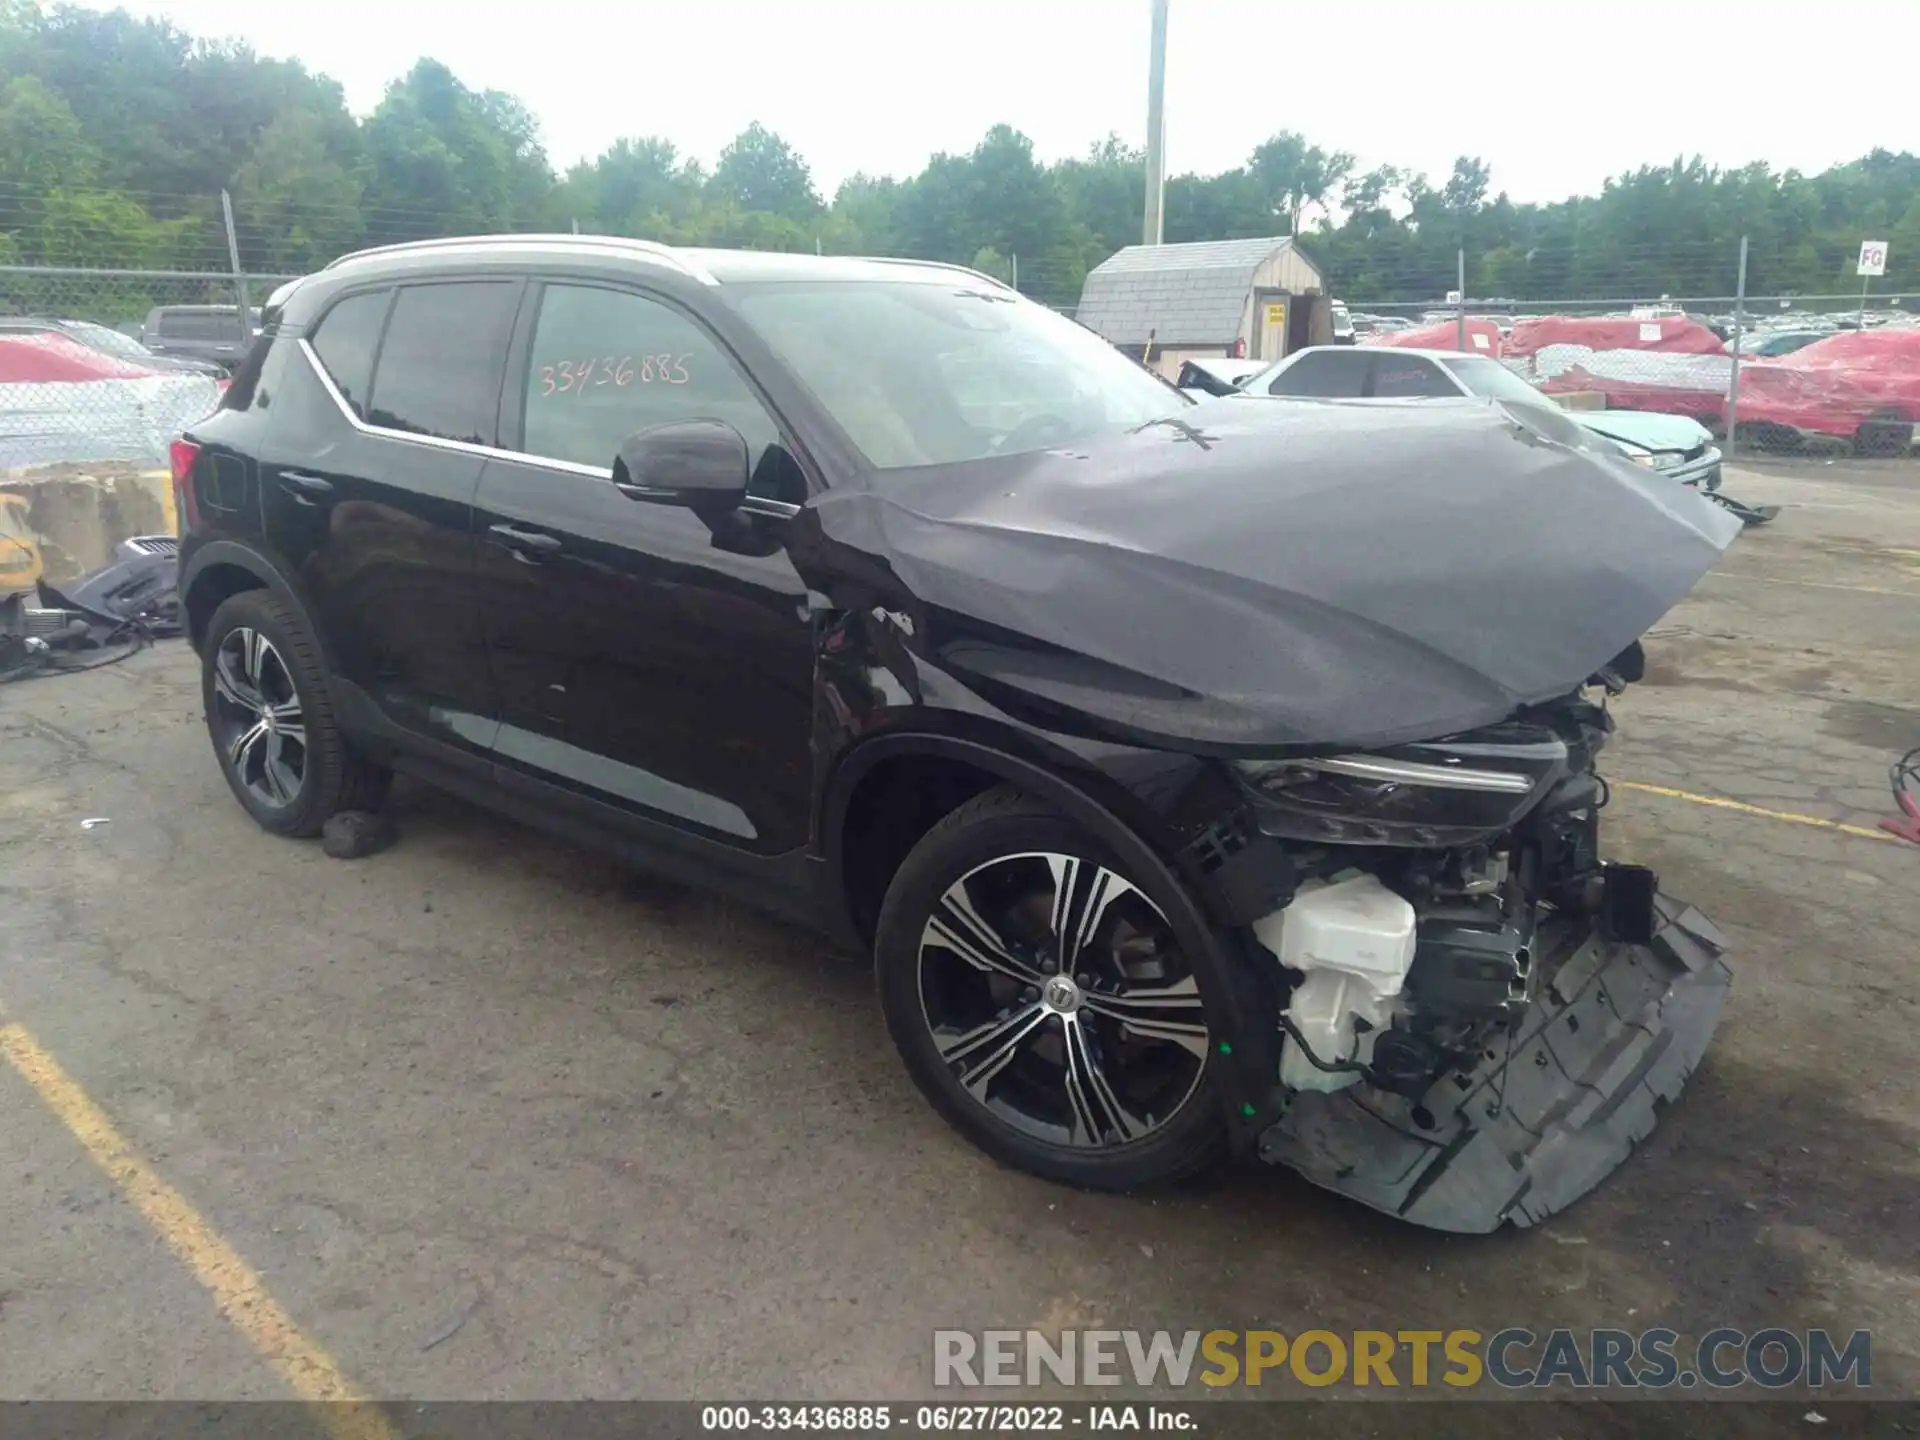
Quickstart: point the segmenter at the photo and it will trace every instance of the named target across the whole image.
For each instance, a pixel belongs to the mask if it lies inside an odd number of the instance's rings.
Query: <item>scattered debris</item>
[[[1808,1424],[1821,1425],[1826,1423],[1826,1417],[1816,1410],[1810,1410],[1802,1417]]]
[[[1898,837],[1920,845],[1920,746],[1901,757],[1890,770],[1890,783],[1895,803],[1904,818],[1881,820],[1880,827]]]
[[[451,1317],[420,1346],[420,1352],[425,1353],[434,1349],[459,1333],[477,1309],[479,1302],[477,1297],[470,1301]]]
[[[176,586],[179,541],[171,535],[148,535],[129,538],[116,546],[114,562],[74,583],[63,592],[42,581],[39,588],[44,603],[81,613],[94,624],[138,623],[154,638],[172,637],[183,632]]]
[[[110,817],[84,817],[80,822],[82,829],[90,831],[96,828],[105,826],[111,823]]]
[[[371,855],[387,847],[396,838],[396,832],[389,818],[382,814],[366,811],[343,811],[326,820],[322,829],[322,847],[325,854],[334,859],[356,859]]]
[[[32,593],[18,593],[0,601],[0,681],[23,680],[87,670],[122,660],[156,640],[182,633],[177,590],[177,540],[171,536],[139,536],[120,543],[113,563],[62,591],[40,578]]]
[[[1777,505],[1747,505],[1717,491],[1705,492],[1707,498],[1735,515],[1748,528],[1768,523],[1779,514],[1781,507]]]

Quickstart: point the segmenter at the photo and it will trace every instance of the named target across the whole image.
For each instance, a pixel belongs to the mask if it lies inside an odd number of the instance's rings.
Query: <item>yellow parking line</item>
[[[354,1387],[336,1363],[318,1344],[304,1334],[264,1286],[256,1272],[128,1143],[111,1120],[22,1025],[0,1022],[0,1052],[216,1300],[220,1314],[264,1357],[298,1398],[319,1405],[315,1416],[335,1440],[400,1440],[385,1414]]]
[[[1901,843],[1896,836],[1886,832],[1793,812],[1779,811],[1725,798],[1703,795],[1674,788],[1632,781],[1612,781],[1614,788],[1640,791],[1710,807],[1724,809],[1781,821],[1828,829],[1865,839]]]

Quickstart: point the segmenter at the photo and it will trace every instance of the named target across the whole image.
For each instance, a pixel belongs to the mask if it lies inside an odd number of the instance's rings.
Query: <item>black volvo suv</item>
[[[174,444],[183,592],[215,755],[237,800],[269,832],[310,837],[339,811],[377,808],[395,770],[821,928],[873,955],[887,1028],[917,1083],[944,1117],[996,1157],[1072,1184],[1125,1189],[1186,1175],[1230,1151],[1292,1165],[1318,1182],[1418,1223],[1464,1231],[1539,1220],[1599,1182],[1683,1084],[1713,1032],[1727,978],[1712,925],[1598,850],[1607,695],[1636,677],[1640,637],[1716,560],[1738,523],[1489,401],[1198,406],[1092,334],[978,273],[936,264],[684,250],[609,238],[508,236],[426,242],[351,255],[277,293],[221,409]]]

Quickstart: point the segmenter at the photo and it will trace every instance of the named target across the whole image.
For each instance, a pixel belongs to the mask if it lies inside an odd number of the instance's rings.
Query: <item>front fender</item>
[[[857,745],[835,768],[827,784],[822,829],[834,894],[843,888],[843,836],[848,806],[862,779],[887,758],[909,755],[942,757],[986,771],[1050,803],[1106,846],[1125,870],[1176,900],[1167,917],[1193,968],[1217,1046],[1211,1059],[1234,1151],[1251,1153],[1261,1133],[1278,1119],[1282,1097],[1278,1084],[1278,997],[1272,968],[1249,951],[1244,932],[1223,926],[1208,895],[1175,867],[1164,826],[1152,823],[1147,807],[1130,798],[1126,788],[1097,770],[1079,768],[1064,774],[1033,758],[975,739],[919,730],[891,732]]]

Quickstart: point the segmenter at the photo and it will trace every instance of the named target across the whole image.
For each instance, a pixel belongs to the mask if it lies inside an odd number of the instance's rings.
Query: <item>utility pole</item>
[[[1165,177],[1165,115],[1164,110],[1165,58],[1169,0],[1152,0],[1150,69],[1149,73],[1143,244],[1158,245],[1163,242],[1163,208]]]
[[[1731,368],[1729,386],[1726,431],[1726,452],[1730,456],[1735,452],[1737,441],[1739,387],[1742,356],[1742,343],[1745,331],[1745,307],[1749,238],[1743,235],[1740,241],[1735,302]]]
[[[227,190],[221,189],[221,200],[223,217],[235,290],[240,331],[247,344],[251,344],[254,335],[251,318],[251,309],[245,274],[242,269],[237,238],[237,233],[230,196]]]
[[[1464,248],[1457,250],[1457,349],[1462,352],[1467,351],[1467,343]]]

